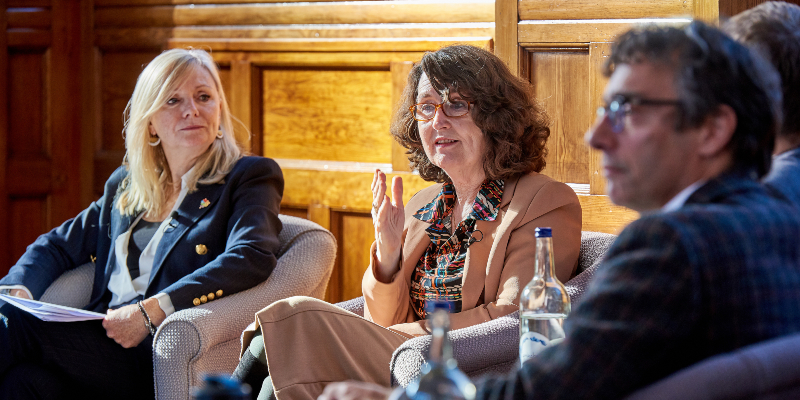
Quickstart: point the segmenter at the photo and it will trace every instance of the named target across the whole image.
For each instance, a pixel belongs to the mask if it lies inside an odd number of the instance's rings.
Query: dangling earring
[[[155,135],[151,135],[148,143],[150,146],[154,147],[158,146],[161,142],[161,138],[159,136]]]
[[[218,139],[222,139],[223,137],[223,133],[221,129],[220,129],[216,135],[217,140]]]

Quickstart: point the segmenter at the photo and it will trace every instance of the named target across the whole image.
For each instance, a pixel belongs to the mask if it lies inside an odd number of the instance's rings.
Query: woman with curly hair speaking
[[[408,151],[409,161],[423,179],[438,183],[417,193],[405,206],[402,202],[403,183],[399,176],[391,180],[392,199],[388,198],[386,174],[376,170],[372,184],[375,241],[371,248],[371,260],[361,283],[365,301],[364,318],[329,304],[309,298],[292,298],[272,304],[257,315],[257,336],[246,335],[250,342],[234,375],[261,388],[260,398],[315,399],[328,383],[351,379],[389,385],[388,365],[393,351],[410,337],[429,334],[426,322],[426,304],[433,301],[449,303],[452,330],[485,322],[516,311],[521,290],[534,274],[535,227],[552,226],[556,272],[559,279],[566,282],[575,272],[580,244],[581,208],[574,192],[566,185],[538,173],[545,167],[546,143],[549,133],[546,116],[533,97],[530,84],[514,76],[495,55],[476,47],[459,45],[426,54],[412,69],[399,111],[395,115],[391,133]]]

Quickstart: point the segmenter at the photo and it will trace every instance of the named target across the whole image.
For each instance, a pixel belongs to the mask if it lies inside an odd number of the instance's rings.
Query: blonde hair
[[[234,136],[232,118],[223,90],[216,64],[206,51],[195,49],[174,49],[163,52],[147,65],[139,76],[132,96],[125,109],[125,137],[126,153],[123,162],[129,173],[119,187],[115,205],[123,215],[134,215],[145,210],[156,215],[162,214],[167,197],[167,190],[173,183],[170,169],[162,146],[148,146],[150,119],[167,101],[174,91],[194,68],[205,68],[213,78],[219,97],[221,138],[214,140],[209,149],[196,160],[194,168],[187,182],[190,193],[197,190],[197,183],[206,184],[220,183],[242,155],[242,151]]]

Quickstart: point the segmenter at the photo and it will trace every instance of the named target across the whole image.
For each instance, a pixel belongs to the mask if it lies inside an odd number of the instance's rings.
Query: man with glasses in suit
[[[590,146],[601,151],[610,200],[640,212],[642,217],[625,228],[607,253],[589,289],[565,321],[566,339],[545,349],[508,377],[479,380],[477,399],[618,399],[706,358],[800,330],[800,249],[795,242],[800,235],[800,218],[789,203],[765,189],[758,181],[769,169],[775,134],[780,128],[780,88],[777,74],[767,63],[717,29],[695,21],[684,28],[653,26],[637,27],[620,36],[604,69],[609,81],[604,94],[605,105],[598,110],[598,118],[585,137]],[[379,389],[351,383],[330,385],[320,399],[346,399],[355,392],[362,399],[379,393]]]

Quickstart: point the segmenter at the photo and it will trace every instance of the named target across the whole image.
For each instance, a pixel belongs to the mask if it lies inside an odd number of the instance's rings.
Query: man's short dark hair
[[[483,163],[483,168],[488,179],[507,179],[534,171],[539,172],[545,167],[546,143],[550,134],[548,117],[534,97],[532,84],[513,75],[505,64],[495,55],[485,50],[469,45],[453,45],[425,54],[410,72],[407,85],[392,124],[391,131],[396,140],[407,149],[411,165],[425,180],[439,182],[450,181],[445,172],[430,161],[424,151],[416,122],[409,108],[416,103],[417,87],[423,72],[427,75],[434,89],[446,98],[458,92],[465,100],[473,102],[472,118],[487,140]]]
[[[645,61],[671,68],[675,73],[675,87],[681,102],[681,114],[676,127],[678,131],[699,126],[710,116],[715,114],[722,104],[733,108],[737,118],[736,128],[729,144],[733,159],[732,171],[744,173],[756,173],[759,178],[765,175],[769,170],[775,135],[781,127],[781,98],[779,77],[773,68],[757,54],[716,29],[697,20],[682,28],[653,25],[646,25],[634,28],[619,37],[605,66],[605,75],[610,76],[617,64],[632,64]]]
[[[800,6],[784,2],[776,2],[770,1],[736,15],[724,24],[723,30],[737,40],[747,45],[759,48],[763,55],[769,59],[780,75],[783,97],[783,127],[780,135],[789,136],[800,141]]]

